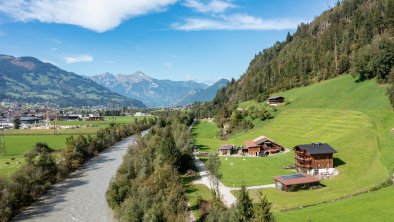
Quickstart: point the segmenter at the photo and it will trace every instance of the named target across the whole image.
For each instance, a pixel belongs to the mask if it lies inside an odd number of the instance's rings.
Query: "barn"
[[[296,191],[302,189],[306,189],[317,188],[321,187],[319,179],[313,176],[304,173],[300,174],[294,174],[278,176],[274,176],[273,178],[275,182],[275,187],[277,190],[286,191],[284,192],[292,191]]]

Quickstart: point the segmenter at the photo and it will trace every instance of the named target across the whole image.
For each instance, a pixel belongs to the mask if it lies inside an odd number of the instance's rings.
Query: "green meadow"
[[[53,129],[34,129],[5,130],[6,155],[0,155],[0,176],[10,176],[21,165],[16,163],[19,162],[23,163],[25,154],[38,142],[46,143],[53,149],[59,150],[64,149],[66,138],[70,136],[87,135],[94,136],[98,129],[106,127],[112,122],[119,123],[130,123],[138,119],[142,119],[145,117],[123,116],[117,116],[112,119],[112,116],[106,116],[104,121],[59,121],[58,126],[78,126],[78,127],[66,129],[60,129],[56,130],[56,136]],[[147,119],[152,117],[146,117]],[[11,158],[16,158],[12,160]]]
[[[341,174],[333,179],[322,181],[324,187],[320,189],[295,192],[284,192],[273,189],[265,189],[261,190],[273,204],[275,211],[313,204],[349,196],[369,189],[382,183],[394,169],[394,114],[385,93],[385,87],[379,85],[373,80],[358,83],[349,75],[344,76],[312,85],[278,93],[286,98],[289,104],[279,106],[274,119],[257,123],[253,129],[235,134],[225,141],[219,139],[217,126],[213,122],[202,121],[194,127],[193,131],[197,145],[202,151],[211,152],[216,152],[218,147],[223,144],[234,144],[238,146],[242,145],[245,140],[249,140],[261,135],[267,136],[289,149],[296,145],[314,142],[327,142],[339,152],[334,155],[334,163]],[[291,152],[275,156],[262,158],[256,157],[221,157],[222,182],[227,186],[234,186],[239,187],[241,183],[249,186],[273,183],[272,176],[292,173],[294,172],[283,168],[294,163],[294,152]],[[301,221],[307,221],[309,210],[291,211],[291,215],[298,215]],[[265,105],[254,101],[241,102],[240,107],[245,108],[252,106]],[[249,193],[255,198],[259,190],[254,190]],[[279,218],[286,218],[287,213],[281,213]],[[322,209],[327,204],[317,205]]]

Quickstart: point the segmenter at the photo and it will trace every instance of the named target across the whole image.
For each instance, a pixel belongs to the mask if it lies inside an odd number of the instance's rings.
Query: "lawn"
[[[294,211],[284,212],[286,213],[279,212],[275,213],[276,221],[288,221],[299,222],[312,221],[316,222],[323,221],[331,221],[335,218],[339,221],[356,221],[360,222],[381,221],[393,221],[393,206],[394,188],[392,185],[391,187],[385,188],[378,191],[360,195],[355,197],[335,202],[323,204]]]
[[[324,188],[315,190],[286,193],[272,189],[266,189],[262,190],[273,204],[275,210],[284,209],[317,203],[322,201],[335,199],[364,191],[383,182],[394,169],[394,133],[392,129],[394,125],[394,114],[386,96],[384,86],[378,86],[375,80],[356,83],[354,78],[348,75],[309,86],[291,90],[277,94],[284,96],[290,104],[279,106],[274,119],[256,124],[252,130],[235,134],[225,142],[217,138],[218,130],[213,122],[201,122],[196,125],[193,131],[197,145],[209,152],[216,152],[218,147],[223,144],[229,144],[242,145],[245,140],[249,140],[261,135],[266,135],[287,148],[291,148],[298,144],[317,142],[326,142],[333,146],[338,152],[334,157],[334,163],[340,171],[340,175],[330,180],[323,181]],[[294,155],[291,151],[289,154],[263,158],[240,158],[232,157],[227,159],[221,158],[221,171],[223,175],[222,182],[228,186],[238,186],[241,182],[248,186],[261,184],[272,183],[272,176],[288,173],[282,167],[294,162]],[[254,101],[246,101],[241,103],[242,108],[259,105]],[[255,198],[259,190],[253,190],[250,194]],[[303,221],[307,220],[304,216]]]
[[[212,196],[212,194],[209,188],[204,185],[194,184],[192,183],[195,181],[200,177],[197,175],[195,176],[182,176],[182,183],[184,186],[186,195],[188,199],[188,203],[190,204],[190,209],[192,210],[193,214],[197,220],[201,217],[199,210],[198,202],[197,202],[200,197],[203,200],[207,201],[211,200]]]

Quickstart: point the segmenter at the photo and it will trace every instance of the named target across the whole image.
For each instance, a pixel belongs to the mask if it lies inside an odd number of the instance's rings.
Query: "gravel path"
[[[206,169],[204,165],[201,161],[196,155],[194,161],[194,162],[200,174],[201,179],[200,179],[194,183],[202,184],[212,189],[209,175],[209,171],[207,170]],[[232,193],[231,193],[229,188],[225,186],[220,182],[219,183],[219,191],[221,195],[222,200],[225,205],[229,207],[236,203],[236,199]]]
[[[105,194],[111,179],[115,174],[122,161],[122,157],[126,152],[129,144],[135,142],[135,137],[133,136],[127,138],[107,149],[94,158],[85,163],[81,169],[71,174],[69,178],[53,187],[45,196],[14,218],[14,221],[54,221],[59,222],[82,221],[107,222],[114,221],[112,211],[108,206],[105,198]]]

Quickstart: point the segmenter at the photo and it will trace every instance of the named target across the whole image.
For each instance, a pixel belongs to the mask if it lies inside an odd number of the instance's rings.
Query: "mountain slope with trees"
[[[0,55],[0,99],[9,99],[14,101],[35,103],[40,102],[47,102],[65,106],[86,106],[97,105],[114,106],[123,106],[146,107],[141,101],[127,98],[111,91],[89,79],[81,76],[74,73],[63,70],[49,63],[45,63],[33,57],[21,57],[17,58],[9,55]]]
[[[350,73],[359,77],[359,81],[376,78],[379,83],[390,84],[387,93],[393,105],[394,103],[394,19],[394,0],[344,0],[332,8],[324,12],[309,24],[300,24],[292,36],[289,32],[284,42],[278,42],[273,46],[258,53],[250,63],[248,69],[238,81],[233,81],[225,88],[219,91],[212,104],[219,113],[232,114],[224,111],[232,108],[238,101],[243,100],[257,99],[263,101],[269,94],[301,86],[305,86],[343,74]]]

